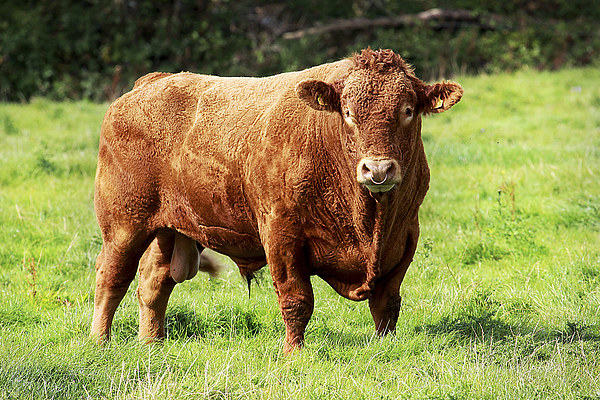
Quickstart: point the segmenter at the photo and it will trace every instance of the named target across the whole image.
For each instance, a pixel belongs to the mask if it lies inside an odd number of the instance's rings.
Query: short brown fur
[[[314,304],[310,275],[319,275],[341,295],[352,300],[368,300],[377,332],[384,334],[395,329],[400,305],[399,287],[415,251],[419,233],[418,210],[428,189],[429,172],[420,135],[422,114],[444,111],[461,99],[462,87],[451,82],[428,86],[416,78],[409,65],[390,50],[365,50],[352,58],[296,72],[264,78],[224,78],[187,73],[173,74],[154,73],[138,79],[132,91],[115,101],[107,111],[102,127],[96,183],[95,206],[104,244],[97,260],[95,307],[91,334],[99,339],[108,339],[114,313],[139,267],[140,338],[151,340],[165,336],[164,319],[168,298],[176,283],[171,274],[176,274],[178,281],[193,277],[198,266],[194,251],[210,248],[233,258],[243,275],[249,278],[265,264],[269,265],[286,329],[285,352],[301,347]],[[213,270],[214,265],[207,265],[199,270]]]

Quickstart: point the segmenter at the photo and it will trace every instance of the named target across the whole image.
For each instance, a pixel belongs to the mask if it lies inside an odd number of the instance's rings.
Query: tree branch
[[[374,28],[397,27],[413,26],[424,23],[433,22],[440,22],[445,28],[450,23],[461,25],[467,24],[477,26],[482,29],[489,30],[496,30],[505,25],[503,17],[495,15],[483,16],[471,11],[462,9],[450,10],[439,9],[435,8],[412,15],[402,15],[395,17],[382,17],[373,19],[361,18],[335,20],[327,24],[318,25],[304,29],[286,32],[282,35],[284,39],[292,40],[301,38],[307,36],[333,32],[344,31],[362,30]]]

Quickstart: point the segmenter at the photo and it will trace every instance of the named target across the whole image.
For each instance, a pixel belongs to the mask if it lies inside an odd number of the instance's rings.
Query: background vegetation
[[[223,75],[266,75],[310,66],[344,57],[367,46],[395,49],[415,65],[420,76],[427,79],[470,73],[511,70],[526,66],[541,69],[554,69],[565,66],[598,65],[600,46],[600,7],[587,0],[408,0],[292,0],[284,2],[239,0],[173,0],[169,2],[112,0],[6,0],[0,4],[0,100],[21,101],[40,95],[56,99],[75,99],[111,100],[131,87],[136,78],[150,71],[178,72],[182,70]],[[289,35],[309,27],[330,25],[340,21],[411,15],[433,8],[462,9],[472,14],[470,18],[455,19],[441,18],[395,27],[361,25],[314,34]]]
[[[101,244],[92,206],[93,188],[99,129],[106,105],[86,101],[58,102],[37,98],[29,104],[0,104],[0,399],[353,399],[600,399],[600,164],[600,71],[592,67],[552,72],[519,71],[515,73],[456,78],[465,87],[465,98],[449,112],[425,119],[423,136],[432,172],[431,188],[420,213],[422,233],[417,253],[402,286],[403,305],[396,334],[382,339],[375,336],[367,304],[344,300],[319,279],[314,279],[316,308],[307,332],[307,346],[302,353],[286,358],[281,354],[284,330],[268,271],[264,272],[249,298],[245,283],[232,267],[221,278],[210,280],[204,274],[176,287],[167,312],[168,338],[161,347],[137,344],[137,304],[133,286],[116,314],[113,342],[101,348],[87,340],[93,309],[94,263]]]

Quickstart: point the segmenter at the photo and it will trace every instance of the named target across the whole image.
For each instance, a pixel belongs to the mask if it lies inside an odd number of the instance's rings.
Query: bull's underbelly
[[[264,250],[259,238],[247,233],[236,231],[230,228],[214,226],[197,225],[193,228],[173,225],[171,228],[195,240],[204,248],[208,248],[229,257],[237,263],[240,268],[251,272],[259,269],[266,265],[266,258]]]
[[[375,260],[370,253],[370,246],[366,244],[317,240],[313,241],[309,239],[305,243],[308,257],[307,262],[311,275],[316,275],[322,278],[341,295],[352,300],[363,300],[367,297],[358,298],[352,294],[366,282],[368,265]],[[197,241],[200,245],[230,257],[239,267],[243,276],[250,276],[268,263],[263,244],[257,232],[253,234],[253,226],[248,220],[248,226],[240,230],[240,220],[237,221],[237,226],[223,226],[207,225],[203,224],[200,217],[194,212],[192,217],[186,218],[186,223],[173,224],[172,228]],[[384,246],[380,257],[375,259],[378,264],[378,269],[382,276],[390,272],[401,260],[405,246]],[[406,240],[398,237],[393,239],[398,243]],[[225,225],[225,221],[220,221]]]
[[[204,212],[199,212],[195,209],[180,205],[171,212],[172,217],[168,217],[169,227],[195,240],[203,246],[232,257],[259,257],[265,253],[257,231],[251,220],[245,220],[241,214],[238,218],[225,218],[219,219],[215,212],[204,207]]]

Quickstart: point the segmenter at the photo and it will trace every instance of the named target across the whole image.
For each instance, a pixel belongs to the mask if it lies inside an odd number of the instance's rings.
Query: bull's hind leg
[[[159,231],[140,261],[140,268],[139,285],[137,291],[137,295],[139,303],[139,336],[140,340],[149,342],[155,339],[163,338],[165,334],[165,315],[169,298],[176,283],[171,276],[170,269],[171,260],[174,249],[175,232],[167,230]]]
[[[141,340],[149,341],[165,337],[165,318],[168,301],[175,285],[188,279],[192,279],[197,273],[199,269],[210,273],[215,271],[217,267],[210,258],[200,256],[203,248],[193,240],[179,233],[168,230],[160,230],[140,261],[140,278],[137,292],[140,310],[139,336]],[[206,265],[200,265],[201,259]]]
[[[90,335],[100,341],[108,340],[110,336],[111,326],[116,309],[126,293],[131,282],[135,276],[139,260],[147,245],[148,235],[139,233],[130,235],[123,231],[105,236],[105,240],[96,262],[96,279],[94,303],[94,313]],[[118,240],[106,240],[107,236]]]

